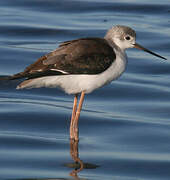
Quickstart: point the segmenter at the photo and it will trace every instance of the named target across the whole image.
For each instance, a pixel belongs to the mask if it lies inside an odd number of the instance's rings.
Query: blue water
[[[65,94],[57,89],[49,89],[15,90],[16,85],[21,81],[0,83],[0,179],[57,179],[120,180],[145,180],[149,179],[158,180],[170,179],[170,64],[170,0],[152,1],[118,0],[47,0],[0,0],[0,75],[10,75],[21,71],[27,66],[46,53],[56,48],[60,42],[77,38],[92,36],[103,37],[108,29],[113,25],[120,24],[129,26],[137,31],[137,42],[155,52],[167,57],[169,61],[165,61],[144,52],[134,49],[127,50],[129,60],[127,70],[120,79],[86,96],[80,120],[80,140],[78,145],[79,151],[79,157],[87,166],[81,171],[71,176],[71,172],[79,168],[74,162],[70,154],[69,125],[72,107],[73,97]]]

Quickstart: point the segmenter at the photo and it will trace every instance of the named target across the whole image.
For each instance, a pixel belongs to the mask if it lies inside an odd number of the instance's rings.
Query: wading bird
[[[127,63],[127,59],[125,51],[128,48],[138,48],[163,59],[167,59],[154,53],[147,49],[136,43],[136,34],[134,30],[129,27],[120,25],[117,25],[109,29],[104,38],[100,38],[94,37],[84,38],[68,41],[61,43],[57,49],[41,57],[34,63],[27,67],[24,71],[8,77],[7,79],[12,80],[17,79],[24,78],[23,82],[17,86],[17,89],[32,88],[51,87],[55,88],[58,87],[65,91],[66,93],[75,95],[74,100],[71,120],[70,127],[70,138],[76,141],[79,139],[78,132],[78,122],[85,94],[89,93],[105,85],[118,78],[125,70]],[[78,96],[80,94],[81,94],[78,107],[77,108]]]

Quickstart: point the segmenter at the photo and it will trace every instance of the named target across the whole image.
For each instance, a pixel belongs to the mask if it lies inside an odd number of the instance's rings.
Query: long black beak
[[[144,51],[156,56],[165,60],[168,60],[166,58],[159,55],[147,49],[136,43],[134,44],[134,48],[136,48]]]

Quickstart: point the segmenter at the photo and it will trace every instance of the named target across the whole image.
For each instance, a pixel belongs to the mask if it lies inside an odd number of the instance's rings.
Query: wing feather
[[[79,74],[97,74],[102,72],[106,70],[113,62],[116,58],[115,52],[114,52],[112,47],[110,47],[106,40],[101,38],[83,38],[81,39],[80,39],[69,41],[64,42],[54,51],[38,59],[36,62],[29,66],[22,72],[13,76],[13,77],[18,78],[26,77],[29,78],[34,78],[43,76],[56,75]]]

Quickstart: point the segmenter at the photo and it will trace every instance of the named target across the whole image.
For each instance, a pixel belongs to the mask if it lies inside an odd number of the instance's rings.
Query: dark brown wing
[[[64,42],[54,51],[44,56],[43,56],[39,59],[33,64],[27,67],[24,71],[24,72],[14,75],[13,78],[20,78],[24,77],[33,78],[44,76],[56,75],[81,74],[98,74],[106,70],[112,63],[116,58],[115,52],[113,51],[112,47],[110,47],[106,40],[101,38],[84,38],[80,39],[69,41]]]

